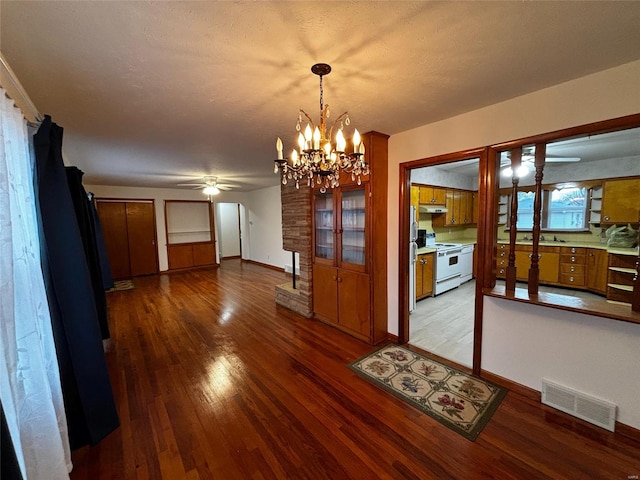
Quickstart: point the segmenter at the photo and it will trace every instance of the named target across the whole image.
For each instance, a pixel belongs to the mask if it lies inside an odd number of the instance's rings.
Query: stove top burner
[[[462,246],[461,244],[445,243],[435,243],[434,246],[435,247],[437,251],[446,251],[461,248]]]

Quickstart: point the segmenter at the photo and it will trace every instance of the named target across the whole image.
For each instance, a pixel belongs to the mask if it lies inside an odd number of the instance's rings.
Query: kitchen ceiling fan
[[[202,182],[196,183],[191,183],[177,184],[178,187],[190,187],[193,189],[202,189],[204,194],[210,196],[219,194],[223,190],[229,190],[234,187],[228,184],[224,184],[218,183],[218,177],[214,176],[204,176]]]
[[[535,170],[534,164],[535,160],[535,148],[532,146],[522,148],[521,165],[517,172],[517,177],[522,177]],[[511,151],[506,151],[501,153],[500,166],[502,169],[502,175],[507,176],[512,176],[513,173],[511,167]],[[569,163],[578,162],[582,159],[579,157],[574,157],[552,156],[547,155],[545,158],[545,163]]]

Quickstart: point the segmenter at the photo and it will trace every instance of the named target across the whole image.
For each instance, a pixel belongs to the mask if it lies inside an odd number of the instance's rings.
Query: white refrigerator
[[[409,214],[410,222],[409,249],[409,307],[409,313],[413,312],[416,307],[416,280],[417,248],[418,224],[416,221],[416,214],[415,207],[411,205]]]

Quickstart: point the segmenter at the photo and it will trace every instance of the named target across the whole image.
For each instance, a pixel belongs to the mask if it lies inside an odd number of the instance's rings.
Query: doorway
[[[216,203],[216,224],[218,243],[218,255],[220,259],[238,258],[242,258],[242,240],[241,217],[241,205],[238,203]]]
[[[479,177],[482,150],[478,150],[411,162],[401,169],[401,186],[404,190],[400,219],[400,225],[407,238],[406,259],[401,247],[401,271],[408,279],[400,282],[400,299],[407,299],[400,306],[399,339],[445,359],[470,368],[475,365],[475,351],[477,339],[476,320],[478,305],[476,298],[476,287],[475,248],[478,243]],[[410,239],[410,225],[414,220],[420,237],[418,252],[413,254]],[[438,271],[439,255],[448,260],[446,274]],[[419,201],[417,186],[422,186],[425,194]],[[425,235],[430,240],[429,245],[423,245]],[[415,279],[413,283],[408,280],[410,271]],[[428,281],[424,276],[426,271],[429,276]],[[412,308],[412,298],[417,300]]]
[[[96,206],[102,227],[113,280],[125,279],[137,276],[154,274],[158,273],[158,262],[154,200],[136,200],[95,198]]]

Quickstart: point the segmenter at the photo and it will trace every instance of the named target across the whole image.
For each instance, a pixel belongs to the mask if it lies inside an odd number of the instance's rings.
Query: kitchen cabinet
[[[445,205],[445,190],[441,188],[430,186],[425,186],[421,185],[419,188],[419,203],[425,205]]]
[[[640,215],[640,179],[636,178],[632,179],[608,180],[604,182],[602,198],[601,219],[601,223],[606,224],[612,224],[625,225],[629,223],[633,224],[638,223]]]
[[[375,344],[385,340],[387,335],[387,302],[386,298],[387,278],[386,256],[387,218],[387,183],[388,161],[387,146],[388,136],[372,132],[363,136],[371,173],[359,185],[346,179],[339,186],[323,193],[317,188],[312,191],[312,228],[313,276],[312,281],[313,311],[316,318],[362,340]]]
[[[573,287],[584,287],[586,284],[586,279],[587,249],[578,247],[560,247],[560,273],[559,280],[560,284]]]
[[[627,255],[609,254],[607,289],[606,299],[631,304],[634,291],[634,279],[637,272],[636,268],[637,256],[631,255]]]
[[[538,246],[538,251],[539,261],[538,259],[539,275],[539,279],[540,283],[544,283],[557,284],[559,280],[559,247]],[[515,261],[516,271],[516,279],[523,281],[528,281],[529,270],[531,264],[532,246],[526,245],[516,245],[516,257]]]
[[[466,225],[474,224],[474,207],[473,200],[475,192],[465,190],[451,189],[446,189],[445,194],[445,205],[447,212],[443,214],[434,215],[432,221],[434,227],[444,227]]]
[[[538,263],[540,283],[553,284],[558,284],[559,280],[559,269],[560,251],[559,247],[539,246],[538,251],[539,259]],[[528,281],[529,270],[531,263],[532,246],[528,245],[515,245],[515,256],[516,278],[519,281]],[[497,244],[496,272],[497,278],[505,278],[508,261],[509,244]]]
[[[472,192],[472,214],[471,212],[472,218],[472,224],[476,224],[478,223],[479,213],[479,196],[478,192]]]
[[[417,300],[433,295],[433,289],[434,261],[435,257],[433,253],[419,255],[416,264],[416,298]]]
[[[607,250],[592,248],[587,249],[586,268],[586,287],[590,290],[605,295],[607,290],[608,258],[608,254]]]
[[[410,201],[411,206],[415,207],[415,221],[419,223],[419,216],[420,194],[420,187],[416,185],[412,185],[410,189],[410,196],[411,200]]]

